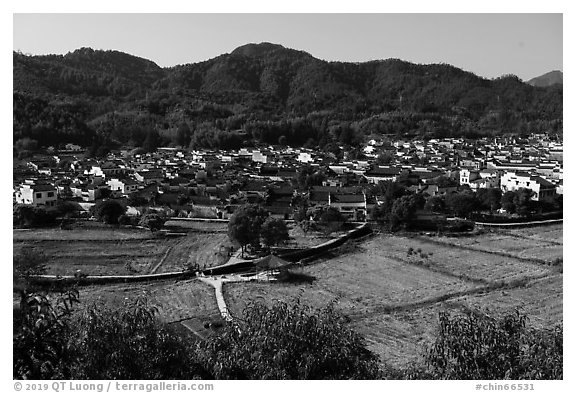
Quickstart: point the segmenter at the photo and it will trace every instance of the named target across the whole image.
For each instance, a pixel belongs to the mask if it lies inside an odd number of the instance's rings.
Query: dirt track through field
[[[462,245],[440,241],[431,238],[423,237],[416,238],[421,242],[433,244],[465,250],[483,253],[491,255],[496,255],[515,259],[522,262],[530,263],[534,264],[545,265],[546,261],[541,259],[535,258],[531,258],[523,257],[509,253],[505,252],[497,251],[489,251],[481,248],[468,245]]]
[[[370,312],[356,313],[348,313],[347,315],[352,319],[362,319],[374,315],[387,314],[397,312],[405,312],[443,302],[448,300],[470,295],[488,293],[494,291],[508,289],[508,290],[526,286],[535,281],[551,277],[547,274],[536,277],[524,278],[505,283],[494,283],[486,286],[460,291],[447,293],[442,295],[420,301],[406,304],[394,305],[387,306],[387,305],[376,307]]]

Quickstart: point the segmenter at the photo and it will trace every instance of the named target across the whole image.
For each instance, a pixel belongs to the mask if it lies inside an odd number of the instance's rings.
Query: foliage
[[[140,220],[139,225],[148,228],[153,232],[157,231],[163,227],[166,221],[167,220],[156,213],[148,213],[144,214]]]
[[[534,193],[531,189],[521,188],[515,191],[508,191],[502,195],[501,204],[506,211],[511,214],[516,213],[523,216],[529,216],[536,205],[531,199]]]
[[[322,184],[326,177],[325,174],[309,165],[302,165],[298,171],[298,175],[296,179],[296,186],[301,190],[307,191],[313,186],[317,186]]]
[[[48,211],[42,207],[35,207],[31,205],[22,204],[14,205],[13,212],[13,225],[16,227],[25,227],[23,228],[34,227],[49,226],[55,224],[56,212],[52,211]]]
[[[242,317],[227,325],[222,333],[201,345],[202,362],[214,375],[218,379],[374,379],[380,377],[377,357],[368,350],[364,341],[358,334],[349,329],[343,316],[336,312],[333,304],[319,310],[314,310],[295,301],[291,303],[277,302],[270,306],[259,303],[252,304],[245,308]]]
[[[406,229],[411,229],[415,216],[416,210],[420,207],[421,203],[420,195],[414,194],[412,195],[405,195],[395,200],[390,211],[389,221],[390,229],[394,230],[400,226],[404,227]]]
[[[46,295],[36,293],[26,294],[20,303],[20,307],[14,315],[13,354],[13,378],[18,379],[33,379],[37,380],[55,378],[59,374],[56,370],[60,367],[60,363],[66,358],[66,337],[70,330],[69,318],[71,314],[73,304],[78,303],[78,291],[68,290],[58,296],[54,299]]]
[[[272,217],[268,217],[263,223],[261,227],[261,234],[262,242],[264,246],[269,247],[277,245],[288,240],[289,239],[289,235],[287,226],[284,220]]]
[[[92,208],[93,214],[96,219],[103,222],[107,224],[118,224],[118,220],[121,215],[125,214],[127,209],[119,202],[114,200],[108,199],[109,200],[98,201]]]
[[[490,380],[513,379],[562,379],[562,328],[535,330],[526,327],[527,317],[516,311],[499,317],[494,317],[470,312],[466,315],[450,315],[446,313],[439,313],[439,329],[436,341],[429,349],[426,358],[428,377],[439,379],[477,379]]]
[[[47,257],[43,253],[31,247],[22,247],[19,252],[13,255],[13,291],[19,293],[22,302],[24,301],[32,285],[31,278],[36,275],[43,274],[46,272]]]
[[[501,207],[502,193],[499,188],[482,188],[477,190],[476,196],[482,208],[488,210],[492,213],[499,209]]]
[[[210,377],[193,361],[191,348],[184,340],[156,319],[157,309],[149,304],[145,296],[134,300],[126,301],[121,308],[112,309],[102,305],[93,304],[88,306],[74,321],[76,327],[70,336],[67,345],[70,362],[62,367],[61,374],[67,379],[189,379],[195,379],[199,377]]]
[[[447,207],[450,212],[456,216],[466,218],[479,209],[479,204],[474,193],[466,191],[464,192],[454,193],[446,195],[445,202]]]
[[[531,199],[534,194],[532,190],[524,188],[519,188],[515,193],[514,197],[513,202],[515,206],[515,211],[522,216],[528,216],[531,212],[531,211],[534,206],[533,202]]]
[[[429,211],[437,213],[444,213],[446,209],[444,197],[440,196],[430,196],[426,201],[424,208]]]
[[[260,238],[262,225],[268,217],[268,213],[261,206],[253,204],[248,204],[240,207],[230,218],[228,225],[228,235],[230,239],[239,243],[243,250],[246,245],[251,244],[258,247]]]
[[[507,191],[502,195],[501,202],[501,207],[509,213],[512,214],[516,212],[516,206],[514,202],[515,197],[516,193],[513,191]]]
[[[316,146],[339,157],[343,154],[342,146],[358,147],[365,135],[398,134],[408,133],[420,137],[476,136],[548,131],[557,133],[562,131],[563,86],[541,88],[530,86],[513,77],[488,80],[445,64],[417,65],[394,59],[361,63],[324,62],[305,53],[284,48],[264,48],[265,55],[246,55],[243,50],[199,63],[164,69],[147,60],[116,51],[99,51],[83,48],[66,55],[30,56],[13,52],[14,118],[14,141],[24,140],[37,141],[38,147],[55,146],[69,142],[96,147],[94,140],[107,148],[115,144],[141,146],[146,142],[147,151],[157,144],[212,148],[233,148],[260,143],[277,144],[279,140],[291,146]],[[15,145],[17,151],[26,152],[35,143],[21,142]],[[106,149],[89,151],[91,155],[101,156]]]

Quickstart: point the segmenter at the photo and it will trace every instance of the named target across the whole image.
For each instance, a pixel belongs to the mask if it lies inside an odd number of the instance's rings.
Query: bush
[[[22,227],[26,228],[31,227],[39,227],[56,225],[56,216],[55,212],[48,212],[45,208],[22,204],[13,206],[13,227]]]
[[[147,213],[141,218],[139,223],[140,225],[149,229],[153,232],[160,230],[164,225],[166,221],[166,219],[155,213]]]
[[[117,201],[113,200],[104,200],[96,203],[92,208],[93,214],[96,219],[103,222],[107,224],[118,224],[118,220],[121,215],[125,214],[127,208]]]
[[[309,308],[296,301],[290,303],[278,302],[270,306],[259,303],[248,305],[241,318],[232,323],[228,323],[220,335],[200,344],[201,363],[219,379],[375,379],[380,377],[378,358],[366,348],[364,340],[354,331],[350,330],[344,317],[334,310],[333,304],[319,310]]]
[[[562,351],[562,326],[549,329],[536,330],[526,327],[527,317],[516,311],[499,317],[495,317],[471,312],[466,315],[450,315],[446,313],[439,313],[439,331],[435,343],[429,348],[425,359],[428,367],[420,377],[439,379],[481,379],[486,380],[517,379],[562,379],[563,372]]]
[[[313,283],[316,279],[315,277],[308,274],[302,272],[298,272],[285,269],[280,272],[277,276],[277,280],[281,282],[294,283]]]

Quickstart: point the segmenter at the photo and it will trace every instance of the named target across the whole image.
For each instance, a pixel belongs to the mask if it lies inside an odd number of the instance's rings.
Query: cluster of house
[[[441,195],[456,191],[458,184],[441,182],[440,178],[451,177],[475,190],[497,186],[505,192],[523,187],[534,190],[534,200],[547,200],[562,192],[563,173],[562,143],[548,139],[548,135],[537,135],[523,141],[511,138],[486,139],[471,141],[453,138],[438,140],[404,142],[399,140],[389,142],[370,140],[364,148],[366,159],[349,159],[337,160],[333,154],[306,149],[282,148],[257,148],[234,151],[186,151],[170,148],[160,148],[154,153],[131,155],[126,151],[113,152],[104,160],[83,159],[78,151],[56,152],[31,159],[25,165],[14,169],[14,203],[51,207],[59,200],[73,200],[86,209],[99,198],[117,198],[128,203],[138,198],[152,205],[163,206],[182,216],[197,216],[227,218],[236,207],[245,203],[261,203],[274,217],[291,218],[296,197],[306,197],[311,206],[332,206],[352,220],[364,220],[379,200],[365,191],[368,185],[384,181],[408,180],[413,190],[431,195]],[[309,186],[305,192],[298,192],[296,185],[302,178],[303,165],[326,173],[321,185]],[[379,165],[381,155],[388,156],[387,165]]]

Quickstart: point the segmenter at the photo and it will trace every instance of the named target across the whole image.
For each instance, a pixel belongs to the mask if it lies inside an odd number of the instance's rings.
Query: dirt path
[[[352,319],[360,320],[371,316],[409,311],[432,305],[438,303],[453,299],[470,295],[489,293],[494,291],[507,289],[508,290],[526,286],[531,284],[539,280],[550,278],[551,274],[544,274],[539,276],[522,278],[506,283],[495,283],[462,291],[452,292],[415,302],[396,305],[383,305],[375,308],[369,312],[357,313],[352,313],[346,314]]]

